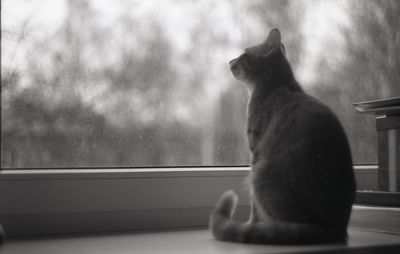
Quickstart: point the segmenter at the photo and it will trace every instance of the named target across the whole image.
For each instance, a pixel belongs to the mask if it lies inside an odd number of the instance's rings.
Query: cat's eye
[[[253,57],[248,53],[243,53],[240,57],[241,62],[245,64],[248,68],[250,66],[253,60]]]

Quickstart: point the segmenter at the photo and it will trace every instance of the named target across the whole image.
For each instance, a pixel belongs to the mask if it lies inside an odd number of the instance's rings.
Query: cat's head
[[[279,30],[275,28],[270,32],[266,41],[261,44],[246,49],[244,53],[229,62],[230,68],[232,73],[235,78],[249,86],[251,88],[258,85],[271,86],[293,80],[294,78],[290,66],[285,56],[285,49],[281,41],[281,36]]]

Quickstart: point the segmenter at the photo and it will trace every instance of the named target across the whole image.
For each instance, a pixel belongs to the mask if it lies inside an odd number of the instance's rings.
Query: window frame
[[[207,226],[209,214],[215,203],[223,192],[229,189],[234,190],[239,196],[239,202],[235,217],[245,220],[249,213],[249,196],[245,181],[250,170],[250,166],[239,166],[219,167],[175,167],[153,168],[113,168],[83,169],[31,169],[15,170],[9,169],[0,171],[0,221],[10,237],[63,234],[90,233],[97,233],[115,231],[158,230],[174,228],[197,227]],[[399,199],[400,193],[390,193],[391,197],[382,200],[378,196],[383,194],[387,197],[387,193],[367,192],[358,192],[356,203],[372,205],[374,200],[380,200],[378,205],[399,206]],[[356,176],[377,171],[377,166],[366,165],[354,167]]]
[[[227,189],[234,189],[240,197],[238,216],[247,217],[248,203],[243,183],[249,170],[244,167],[237,167],[185,167],[169,168],[77,169],[41,169],[3,170],[0,174],[0,221],[3,225],[9,237],[40,235],[69,234],[82,233],[96,233],[114,231],[127,231],[178,228],[203,226],[207,225],[209,213],[220,195]]]

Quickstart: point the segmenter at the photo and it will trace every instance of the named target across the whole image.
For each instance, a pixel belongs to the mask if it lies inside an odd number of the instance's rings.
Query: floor
[[[221,242],[213,239],[207,229],[198,229],[162,232],[132,233],[105,235],[94,236],[70,237],[47,239],[14,240],[8,242],[0,248],[1,254],[45,254],[49,253],[54,254],[78,254],[82,253],[89,254],[101,254],[148,253],[156,254],[161,253],[165,254],[172,253],[201,253],[218,254],[227,253],[231,254],[292,253],[305,253],[323,251],[327,251],[327,253],[349,253],[348,250],[354,248],[355,253],[365,253],[365,248],[372,247],[379,248],[367,253],[400,253],[400,234],[394,234],[366,231],[365,229],[349,228],[349,240],[347,245],[331,245],[297,246],[248,245],[242,244]]]

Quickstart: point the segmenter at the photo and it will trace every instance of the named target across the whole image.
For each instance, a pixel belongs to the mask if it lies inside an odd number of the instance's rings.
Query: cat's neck
[[[296,93],[297,92],[302,93],[304,92],[302,88],[296,80],[292,80],[287,82],[274,84],[274,83],[262,85],[264,84],[261,84],[252,86],[249,90],[250,100],[250,102],[254,101],[256,103],[261,100],[265,100],[269,98],[269,97],[273,97],[276,93],[283,92],[292,92]]]
[[[262,110],[264,116],[271,115],[274,110],[274,105],[275,105],[274,101],[280,101],[282,98],[282,94],[295,93],[304,93],[303,88],[297,83],[298,82],[294,80],[287,83],[283,83],[275,85],[263,86],[262,85],[254,86],[250,91],[250,98],[248,106],[248,117],[251,118],[257,117],[259,115],[259,111]],[[270,105],[268,107],[264,107],[265,103]]]

